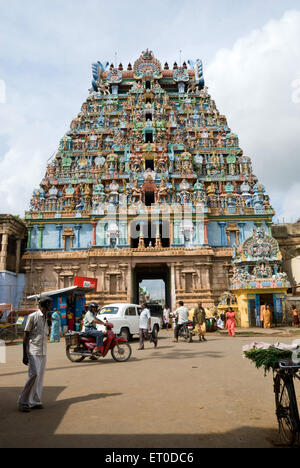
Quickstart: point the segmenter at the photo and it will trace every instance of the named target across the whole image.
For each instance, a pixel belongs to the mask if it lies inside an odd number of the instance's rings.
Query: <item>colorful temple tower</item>
[[[254,228],[259,227],[270,233],[274,213],[264,188],[253,174],[250,158],[243,154],[237,135],[231,132],[225,116],[220,114],[205,85],[201,61],[162,66],[151,51],[146,50],[127,70],[97,61],[92,67],[93,79],[89,95],[77,117],[71,122],[70,129],[60,142],[56,156],[49,164],[39,188],[35,190],[26,217],[29,232],[27,250],[24,259],[28,279],[26,293],[31,294],[41,290],[67,287],[73,284],[74,276],[97,277],[99,290],[92,296],[102,304],[119,301],[138,302],[140,282],[144,279],[164,279],[167,302],[174,308],[176,300],[182,300],[188,305],[193,305],[200,299],[208,306],[213,304],[230,285],[233,249],[252,235]]]

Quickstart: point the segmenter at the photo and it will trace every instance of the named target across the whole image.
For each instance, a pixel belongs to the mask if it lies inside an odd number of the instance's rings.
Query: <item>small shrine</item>
[[[236,298],[239,318],[242,327],[253,327],[260,326],[260,311],[261,305],[269,305],[272,312],[272,319],[273,325],[280,325],[285,323],[286,317],[286,305],[287,291],[290,286],[286,273],[281,272],[282,256],[280,252],[278,242],[272,237],[266,234],[264,228],[258,228],[253,230],[253,235],[247,239],[237,247],[234,248],[233,259],[233,275],[231,283],[231,291]]]

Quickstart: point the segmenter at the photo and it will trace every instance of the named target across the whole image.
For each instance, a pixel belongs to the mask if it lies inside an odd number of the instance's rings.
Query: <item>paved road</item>
[[[137,448],[142,447],[155,448],[236,447],[272,447],[277,435],[271,375],[265,378],[262,370],[257,370],[249,361],[242,358],[241,350],[243,345],[253,342],[255,338],[239,337],[233,338],[208,333],[208,343],[172,343],[171,332],[161,331],[158,349],[147,343],[145,351],[138,351],[138,339],[132,342],[133,354],[128,363],[115,363],[110,355],[100,362],[85,361],[78,364],[70,363],[65,356],[64,341],[58,344],[49,344],[48,362],[44,390],[44,410],[24,414],[17,411],[16,404],[17,397],[26,380],[27,368],[21,364],[22,346],[7,346],[7,364],[0,364],[0,447],[76,447]],[[262,337],[266,342],[277,342],[277,337]],[[291,343],[292,338],[280,338],[280,342]]]

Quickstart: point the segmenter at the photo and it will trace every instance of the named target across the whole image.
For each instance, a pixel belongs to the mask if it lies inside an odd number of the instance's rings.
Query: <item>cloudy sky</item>
[[[241,148],[252,158],[255,173],[267,189],[277,213],[275,219],[296,220],[300,217],[300,12],[299,0],[120,0],[53,0],[49,2],[41,0],[0,0],[0,212],[23,215],[29,204],[33,188],[37,188],[44,174],[47,161],[56,152],[60,138],[68,131],[70,122],[78,113],[87,96],[91,81],[91,64],[97,60],[113,62],[117,53],[117,63],[122,62],[124,66],[138,58],[142,50],[151,49],[162,62],[179,60],[181,49],[183,60],[199,58],[203,60],[206,83],[220,111],[226,115],[232,131],[239,135]]]

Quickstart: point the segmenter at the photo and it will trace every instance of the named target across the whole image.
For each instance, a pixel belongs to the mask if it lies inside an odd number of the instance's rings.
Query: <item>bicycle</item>
[[[296,364],[291,360],[280,360],[277,367],[273,372],[274,390],[275,394],[276,414],[279,426],[279,431],[285,444],[293,446],[297,440],[297,438],[299,443],[300,425],[299,413],[295,389],[294,383],[294,379],[298,379],[300,382],[300,377],[298,373],[300,369],[300,364]]]
[[[13,324],[6,324],[4,325],[0,325],[0,340],[2,340],[6,342],[6,343],[10,343],[14,341],[17,337],[16,329],[15,326],[17,325]]]

